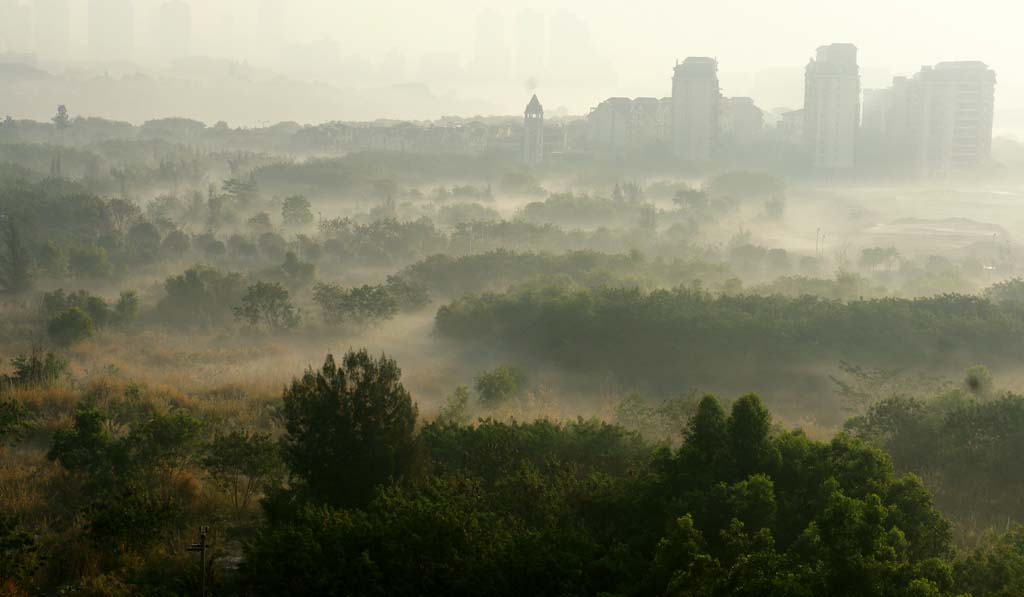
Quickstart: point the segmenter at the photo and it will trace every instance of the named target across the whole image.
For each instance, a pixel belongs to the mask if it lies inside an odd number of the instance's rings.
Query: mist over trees
[[[941,189],[878,166],[845,176],[815,170],[781,123],[746,140],[732,127],[708,161],[675,159],[667,139],[619,153],[584,144],[590,123],[549,111],[540,163],[523,163],[520,117],[449,118],[439,122],[285,123],[249,128],[172,118],[129,124],[80,115],[70,102],[49,121],[3,120],[0,137],[0,594],[226,594],[857,595],[1002,596],[1020,593],[1024,481],[1016,465],[1024,426],[1018,359],[1024,334],[1024,289],[1014,141],[999,142],[997,163],[944,179]]]

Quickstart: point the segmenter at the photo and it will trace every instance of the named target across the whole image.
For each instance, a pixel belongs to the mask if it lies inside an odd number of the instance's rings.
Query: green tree
[[[85,289],[66,294],[62,288],[50,292],[44,293],[41,303],[41,312],[44,317],[52,318],[72,308],[79,308],[89,316],[95,326],[101,328],[108,324],[112,317],[112,313],[104,298],[88,293]]]
[[[448,396],[436,419],[439,422],[460,425],[468,424],[470,420],[469,411],[469,403],[470,395],[468,387],[460,385],[455,388],[452,394]]]
[[[719,563],[707,554],[702,533],[695,527],[692,515],[686,515],[677,519],[674,524],[670,525],[667,534],[659,541],[655,552],[653,582],[674,594],[682,594],[686,587],[704,585],[709,577],[719,573]]]
[[[386,280],[386,289],[395,302],[398,308],[402,310],[411,311],[426,307],[430,302],[430,295],[426,285],[417,283],[401,276],[389,275]]]
[[[501,365],[490,371],[482,371],[475,379],[475,388],[479,399],[482,404],[489,407],[497,406],[512,398],[524,389],[527,381],[525,373],[519,368],[508,365]]]
[[[299,323],[299,315],[289,299],[289,293],[280,283],[257,282],[256,284],[249,286],[241,299],[241,304],[234,308],[235,318],[251,325],[264,325],[271,329],[284,329],[297,327]]]
[[[999,282],[988,288],[984,292],[985,296],[996,302],[1024,302],[1024,280],[1018,277]]]
[[[110,199],[106,204],[106,211],[115,230],[123,234],[128,233],[130,227],[134,224],[139,223],[142,215],[142,211],[137,204],[129,200],[122,198]]]
[[[222,187],[224,194],[240,205],[249,205],[259,198],[259,185],[254,173],[252,173],[246,178],[234,178],[223,181]]]
[[[168,255],[172,257],[180,257],[190,249],[191,245],[191,240],[187,234],[177,229],[173,229],[165,236],[161,244],[161,249]]]
[[[259,235],[272,232],[273,230],[273,225],[269,214],[265,212],[260,212],[248,218],[247,224],[254,234]]]
[[[957,590],[975,597],[1011,597],[1019,594],[1024,584],[1024,526],[1016,525],[992,542],[973,551],[956,563],[955,572]]]
[[[257,244],[262,254],[268,259],[276,261],[280,261],[284,259],[288,249],[288,243],[282,236],[273,232],[265,232],[260,234],[257,240]]]
[[[861,255],[860,262],[862,266],[867,267],[873,270],[880,266],[885,265],[887,269],[891,269],[892,262],[899,257],[899,252],[893,247],[870,247],[862,250]]]
[[[680,451],[680,460],[686,469],[695,473],[708,485],[714,478],[721,478],[723,468],[729,465],[729,443],[728,420],[719,401],[714,396],[705,396],[698,405],[697,411],[690,420],[683,434],[683,445]]]
[[[234,431],[218,436],[205,447],[202,465],[219,486],[231,496],[233,506],[236,511],[245,510],[251,499],[280,478],[283,474],[283,467],[277,445],[269,435],[244,433],[239,431]]]
[[[197,419],[183,413],[151,414],[132,420],[128,434],[114,434],[113,422],[107,414],[95,408],[80,408],[74,415],[72,427],[56,431],[47,457],[58,464],[75,480],[78,491],[70,505],[77,506],[89,536],[101,551],[118,553],[145,548],[164,538],[166,533],[184,525],[185,496],[180,487],[181,471],[191,463],[197,452],[202,425]]]
[[[975,396],[982,399],[991,398],[994,392],[994,382],[990,372],[985,366],[976,366],[971,368],[966,372],[964,382],[964,387]]]
[[[113,309],[113,315],[120,323],[128,323],[134,321],[138,315],[140,302],[138,295],[135,291],[122,291],[116,304]]]
[[[41,554],[35,536],[20,528],[19,522],[16,516],[0,511],[0,590],[6,592],[13,589],[12,584],[16,586],[18,582],[31,576],[41,564]],[[20,594],[15,588],[10,594]]]
[[[285,198],[282,205],[282,220],[285,225],[299,227],[307,226],[313,222],[314,217],[311,208],[310,202],[304,197],[300,195]]]
[[[102,278],[110,276],[112,268],[105,248],[89,245],[84,247],[72,248],[69,253],[68,260],[68,272],[73,276],[79,278]]]
[[[67,266],[66,257],[60,247],[53,240],[48,240],[40,245],[37,250],[36,262],[41,272],[48,276],[59,277],[66,273]]]
[[[28,414],[23,406],[18,402],[12,399],[0,399],[0,447],[12,443],[18,439],[28,423]]]
[[[67,369],[67,361],[49,351],[44,354],[34,348],[29,354],[20,354],[11,359],[11,364],[13,372],[0,378],[5,382],[18,387],[47,387],[57,382]]]
[[[751,394],[742,397],[734,403],[727,425],[730,449],[736,473],[742,478],[758,473],[773,473],[780,457],[777,448],[771,443],[771,414],[762,404],[759,397]]]
[[[64,131],[68,128],[70,121],[69,113],[65,105],[62,104],[57,107],[57,111],[55,115],[51,120],[60,134],[63,135]]]
[[[33,280],[33,266],[31,257],[27,248],[22,240],[20,226],[16,224],[11,216],[0,214],[0,292],[7,294],[15,295],[23,293],[31,288]]]
[[[166,295],[158,302],[156,311],[166,323],[183,326],[204,326],[221,324],[229,320],[233,314],[233,308],[245,294],[241,276],[236,273],[227,273],[207,266],[197,265],[179,275],[168,277],[164,284]]]
[[[137,222],[128,229],[126,236],[126,247],[130,261],[138,263],[149,263],[155,260],[159,254],[161,242],[161,236],[156,226],[148,222]]]
[[[69,472],[81,475],[100,485],[116,482],[117,478],[127,473],[127,454],[109,434],[105,426],[106,418],[98,409],[80,408],[74,415],[71,429],[61,429],[55,432],[47,458],[58,463]]]
[[[267,272],[272,275],[277,274],[285,284],[292,288],[297,288],[305,286],[312,282],[316,276],[314,264],[300,260],[294,252],[288,251],[285,255],[284,261],[276,271]]]
[[[398,312],[398,303],[386,287],[381,285],[373,286],[366,285],[347,289],[337,285],[318,283],[313,288],[313,298],[320,308],[323,320],[330,325],[344,324],[359,325],[390,319]]]
[[[314,497],[336,506],[358,506],[368,502],[376,487],[403,476],[410,468],[414,455],[414,432],[417,416],[417,408],[401,382],[401,372],[395,361],[384,356],[375,359],[364,350],[346,353],[338,366],[332,355],[328,355],[322,368],[317,371],[310,369],[299,379],[294,380],[283,396],[282,418],[284,422],[283,453],[292,475],[306,486]]]
[[[59,346],[68,347],[93,335],[94,326],[92,318],[80,308],[73,307],[50,320],[47,327],[47,333],[50,339]]]

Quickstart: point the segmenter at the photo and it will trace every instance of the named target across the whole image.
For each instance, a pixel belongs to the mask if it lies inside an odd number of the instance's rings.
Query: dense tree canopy
[[[448,422],[429,424],[417,440],[428,466],[420,475],[382,490],[355,510],[306,505],[296,517],[270,524],[252,546],[245,569],[251,585],[275,591],[290,589],[321,594],[374,593],[401,594],[561,594],[838,595],[955,595],[950,526],[933,507],[927,492],[915,477],[896,477],[887,456],[850,437],[840,436],[829,443],[814,442],[798,432],[774,433],[770,416],[755,395],[736,400],[728,417],[715,398],[705,398],[687,428],[685,444],[677,451],[651,450],[634,434],[599,422],[512,424],[487,421],[468,427]],[[293,451],[304,440],[293,434],[288,444]],[[309,373],[310,385],[322,375]]]
[[[313,495],[335,506],[357,506],[368,502],[376,487],[405,475],[413,461],[413,435],[418,411],[400,380],[401,372],[396,363],[384,356],[376,358],[362,350],[345,354],[339,363],[329,354],[321,370],[311,369],[294,381],[284,395],[282,416],[286,433],[283,439],[284,457],[297,481],[301,481]]]
[[[995,303],[976,296],[948,295],[912,300],[890,298],[844,302],[808,296],[717,295],[685,287],[647,292],[637,289],[612,287],[581,289],[549,286],[516,291],[465,296],[440,309],[435,319],[438,332],[473,350],[481,346],[502,346],[507,354],[539,364],[548,363],[579,373],[611,372],[623,383],[666,393],[677,387],[733,387],[753,383],[779,390],[800,377],[808,363],[830,366],[843,361],[872,366],[965,368],[978,362],[1001,363],[1024,349],[1024,308],[1017,302]]]

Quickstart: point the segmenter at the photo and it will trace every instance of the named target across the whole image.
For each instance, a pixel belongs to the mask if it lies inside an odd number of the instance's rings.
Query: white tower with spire
[[[526,107],[524,114],[523,141],[522,146],[523,160],[528,164],[538,164],[543,161],[544,145],[544,123],[543,108],[535,93]]]

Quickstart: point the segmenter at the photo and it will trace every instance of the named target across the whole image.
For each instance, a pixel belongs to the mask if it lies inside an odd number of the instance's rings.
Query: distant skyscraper
[[[764,123],[764,112],[756,106],[752,98],[746,97],[733,97],[731,98],[723,98],[721,105],[721,132],[733,143],[740,146],[748,145],[756,140],[761,135]]]
[[[817,169],[845,169],[853,167],[857,134],[860,121],[860,81],[856,46],[849,44],[833,44],[817,48],[816,58],[811,60],[805,69],[804,142],[812,155],[812,163]]]
[[[863,103],[861,125],[861,134],[872,139],[877,139],[882,137],[887,129],[891,102],[892,88],[883,89],[863,89]]]
[[[191,54],[192,19],[190,5],[181,0],[174,0],[162,3],[159,10],[159,24],[156,30],[159,38],[159,55],[168,60],[175,60]]]
[[[927,65],[912,77],[894,77],[892,87],[865,91],[863,117],[861,128],[862,140],[871,146],[871,157],[880,156],[878,163],[895,173],[910,174],[926,178],[937,179],[986,163],[991,157],[996,75],[985,63],[976,61],[942,62],[933,67]]]
[[[925,67],[910,81],[911,91],[907,95],[908,111],[911,116],[908,145],[911,149],[913,164],[921,175],[932,178],[946,176],[953,172],[982,164],[990,159],[991,153],[996,75],[985,63],[976,61],[942,62],[934,67]]]
[[[672,143],[674,156],[685,161],[705,161],[711,158],[719,136],[719,113],[721,97],[717,72],[717,62],[714,58],[700,57],[687,57],[682,64],[677,64],[674,71],[672,101]]]
[[[134,12],[131,0],[89,0],[88,29],[88,41],[90,53],[93,60],[102,61],[131,61],[134,48]]]
[[[633,98],[613,97],[603,101],[587,115],[587,137],[590,148],[602,151],[619,152],[635,151],[661,146],[667,138],[670,127],[672,106],[671,98]]]
[[[544,54],[546,46],[546,28],[545,17],[538,13],[530,11],[523,11],[517,16],[516,25],[516,75],[521,78],[537,78],[544,72]]]
[[[35,0],[34,5],[33,24],[36,51],[43,59],[67,59],[70,55],[70,0]]]
[[[476,26],[475,55],[473,65],[476,76],[487,79],[505,79],[509,73],[509,53],[506,45],[505,26],[504,20],[500,13],[492,10],[485,10],[478,15]]]
[[[543,108],[536,95],[533,95],[525,110],[522,143],[522,153],[524,162],[528,164],[538,164],[543,161],[544,151],[544,115]]]
[[[623,97],[613,97],[603,101],[589,113],[587,118],[588,126],[588,139],[591,147],[603,151],[624,151],[627,147],[633,115],[633,100]]]

